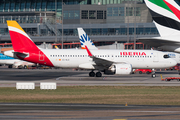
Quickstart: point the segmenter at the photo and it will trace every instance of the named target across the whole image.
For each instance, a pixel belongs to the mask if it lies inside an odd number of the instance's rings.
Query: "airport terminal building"
[[[22,27],[30,36],[34,42],[39,43],[45,42],[52,43],[71,42],[79,42],[77,27],[82,27],[90,37],[94,41],[103,44],[115,42],[115,41],[119,43],[134,42],[136,38],[141,37],[145,37],[160,36],[155,26],[152,22],[151,16],[143,0],[0,0],[0,43],[11,42],[6,23],[6,20],[16,20]]]

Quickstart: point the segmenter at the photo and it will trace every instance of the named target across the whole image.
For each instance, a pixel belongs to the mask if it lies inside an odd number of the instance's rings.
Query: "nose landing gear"
[[[152,69],[152,78],[155,78],[156,76],[155,71],[156,70]]]

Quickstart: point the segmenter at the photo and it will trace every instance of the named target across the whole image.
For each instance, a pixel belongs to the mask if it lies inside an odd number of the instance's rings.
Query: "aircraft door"
[[[39,61],[44,61],[44,55],[42,51],[39,51]]]
[[[158,53],[153,53],[153,62],[158,62],[159,61],[158,58]]]

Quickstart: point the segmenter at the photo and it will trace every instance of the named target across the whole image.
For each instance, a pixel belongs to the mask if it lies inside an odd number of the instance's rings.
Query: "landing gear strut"
[[[152,69],[152,78],[155,78],[156,76],[155,71],[156,70]]]

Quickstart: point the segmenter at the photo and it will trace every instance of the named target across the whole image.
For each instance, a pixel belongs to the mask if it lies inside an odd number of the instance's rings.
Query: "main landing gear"
[[[89,77],[96,77],[94,76],[98,77],[102,77],[102,73],[100,72],[96,72],[96,73],[93,71],[92,70],[89,74]]]
[[[152,69],[152,78],[155,78],[156,76],[155,71],[156,70]]]

